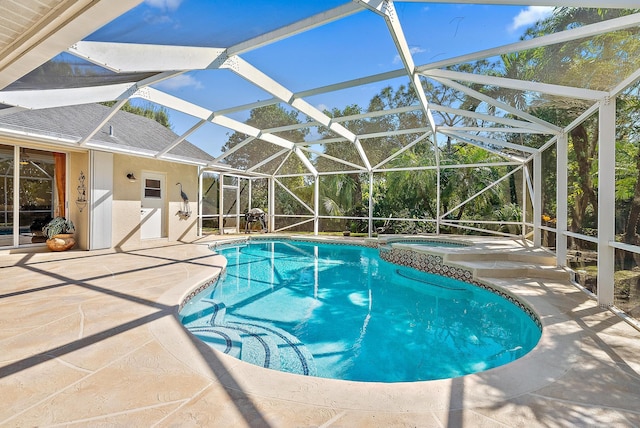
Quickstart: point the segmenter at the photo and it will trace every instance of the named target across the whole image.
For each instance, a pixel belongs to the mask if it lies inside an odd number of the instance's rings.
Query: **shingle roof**
[[[78,141],[91,133],[97,125],[109,112],[111,108],[98,104],[86,104],[80,105],[60,107],[37,110],[27,110],[4,116],[0,116],[0,130],[4,129]],[[88,142],[89,147],[97,147],[119,151],[131,151],[149,155],[154,155],[175,141],[179,137],[174,132],[155,121],[144,117],[119,110]],[[172,157],[188,160],[212,161],[213,157],[186,140],[168,152]]]

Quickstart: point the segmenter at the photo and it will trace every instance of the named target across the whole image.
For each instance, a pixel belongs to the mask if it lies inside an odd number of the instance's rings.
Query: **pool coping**
[[[531,392],[553,383],[570,369],[580,349],[576,341],[561,340],[572,318],[553,305],[539,304],[537,300],[530,298],[531,287],[524,280],[510,281],[519,284],[508,291],[535,311],[543,327],[539,343],[528,354],[508,364],[481,372],[450,379],[413,382],[388,383],[347,381],[297,375],[259,367],[242,361],[211,348],[193,337],[179,322],[178,305],[196,290],[201,290],[216,280],[217,276],[197,284],[190,290],[185,290],[182,285],[171,288],[160,297],[160,302],[176,307],[173,317],[166,317],[149,326],[151,332],[169,353],[196,372],[231,389],[240,389],[248,394],[273,399],[283,400],[323,407],[370,411],[401,412],[418,412],[462,409],[467,407],[490,406],[511,398]],[[254,239],[283,239],[287,236],[272,235]],[[328,242],[327,238],[307,239],[302,240]],[[246,237],[224,241],[225,243],[243,241]],[[199,352],[183,352],[195,346]],[[345,244],[356,244],[354,240],[341,241]],[[498,288],[505,288],[500,285],[488,282]]]

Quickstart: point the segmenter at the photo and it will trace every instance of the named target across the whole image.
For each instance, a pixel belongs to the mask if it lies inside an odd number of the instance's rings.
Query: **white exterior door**
[[[165,177],[161,174],[143,172],[142,177],[141,223],[140,228],[141,239],[151,239],[163,237],[164,223]]]

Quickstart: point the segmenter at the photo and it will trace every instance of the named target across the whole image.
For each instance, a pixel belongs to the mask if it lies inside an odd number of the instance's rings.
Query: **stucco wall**
[[[170,241],[181,241],[190,242],[196,238],[197,227],[197,202],[198,174],[197,167],[193,166],[163,161],[116,154],[114,158],[114,178],[112,244],[114,248],[135,248],[141,246],[140,231],[142,188],[141,178],[144,172],[164,174],[166,189],[165,193],[164,216],[165,222],[162,239]],[[192,213],[189,218],[180,217],[178,213],[183,205],[178,182],[182,183],[184,192],[189,196],[189,203]],[[131,183],[127,178],[127,173],[133,173],[138,180]]]
[[[67,178],[68,186],[68,213],[67,217],[72,220],[75,226],[76,230],[74,234],[77,249],[87,249],[89,246],[89,206],[88,202],[89,194],[89,181],[88,166],[89,158],[88,153],[73,152],[68,154],[69,174]],[[84,183],[87,201],[86,205],[76,203],[79,195],[80,177],[81,171],[84,175],[85,179]]]

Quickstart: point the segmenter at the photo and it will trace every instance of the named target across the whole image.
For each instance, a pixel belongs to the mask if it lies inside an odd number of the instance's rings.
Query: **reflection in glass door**
[[[20,158],[18,163],[20,168],[19,193],[20,206],[19,213],[19,244],[40,243],[45,241],[41,228],[54,217],[54,199],[56,194],[55,167],[54,153],[31,149],[20,148]]]
[[[52,218],[57,215],[65,215],[64,211],[66,158],[63,154],[25,148],[16,149],[12,146],[0,145],[0,247],[6,247],[38,243],[42,243],[46,240],[42,234],[42,227]],[[17,214],[18,222],[14,222]],[[17,207],[13,201],[18,201]],[[17,179],[18,186],[14,186]]]
[[[14,245],[13,224],[13,214],[14,173],[13,169],[14,150],[13,146],[0,145],[0,236],[0,246],[10,246]]]

